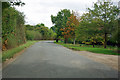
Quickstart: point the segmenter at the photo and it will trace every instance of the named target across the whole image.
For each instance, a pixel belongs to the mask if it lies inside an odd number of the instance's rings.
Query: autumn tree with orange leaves
[[[65,28],[61,28],[61,31],[63,31],[62,34],[63,35],[65,39],[65,43],[67,43],[68,38],[72,38],[73,40],[73,44],[75,44],[75,40],[76,34],[75,35],[76,27],[80,26],[79,25],[79,21],[77,17],[75,12],[72,12],[71,16],[69,17],[67,23],[65,24],[67,25],[63,27]]]

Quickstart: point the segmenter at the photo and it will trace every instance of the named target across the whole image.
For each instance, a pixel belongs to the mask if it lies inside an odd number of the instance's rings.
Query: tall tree
[[[92,44],[94,48],[95,43],[97,42],[100,37],[100,33],[99,28],[97,23],[100,22],[99,19],[93,19],[90,14],[91,13],[85,13],[87,14],[83,14],[80,19],[80,22],[79,26],[76,31],[77,35],[77,38],[80,38],[80,40],[85,41],[89,41],[89,44]]]
[[[113,30],[114,32],[114,28],[115,26],[113,24],[115,19],[116,20],[119,10],[118,10],[117,6],[113,5],[113,3],[109,1],[107,2],[106,2],[103,0],[102,2],[98,1],[99,2],[95,3],[93,9],[88,8],[89,12],[90,12],[92,17],[98,19],[102,20],[100,21],[102,22],[98,22],[100,29],[101,27],[102,32],[104,35],[104,48],[106,48],[107,42],[107,38],[109,33],[110,35]]]
[[[68,20],[68,16],[69,18],[71,14],[70,11],[71,10],[66,9],[62,9],[64,10],[59,11],[57,15],[58,16],[55,16],[51,15],[51,19],[53,24],[54,24],[55,28],[54,26],[55,30],[56,34],[57,32],[56,41],[57,43],[58,41],[60,36],[62,36],[62,31],[60,29],[64,27],[64,25],[65,27]]]
[[[69,17],[67,23],[65,24],[67,25],[60,29],[64,32],[61,33],[63,34],[65,39],[69,38],[73,38],[73,44],[75,44],[75,40],[76,36],[75,32],[77,27],[79,26],[79,19],[78,21],[76,14],[75,16],[75,12],[72,12],[71,16]]]

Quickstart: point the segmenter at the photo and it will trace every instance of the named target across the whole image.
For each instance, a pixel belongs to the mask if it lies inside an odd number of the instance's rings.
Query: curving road
[[[118,72],[110,67],[105,65],[91,60],[85,57],[78,54],[76,54],[71,50],[64,47],[60,45],[55,44],[51,41],[41,41],[39,42],[38,42],[29,48],[25,50],[25,52],[21,55],[13,62],[3,69],[3,78],[117,78],[118,74]]]

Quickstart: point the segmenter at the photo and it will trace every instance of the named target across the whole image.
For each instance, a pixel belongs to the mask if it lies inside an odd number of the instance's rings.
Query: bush
[[[7,49],[9,49],[13,48],[17,46],[17,42],[15,36],[11,34],[11,35],[8,36]]]
[[[55,39],[56,37],[56,33],[52,31],[54,30],[50,29],[49,30],[49,34],[48,38],[51,40]]]
[[[27,40],[33,40],[34,38],[34,31],[31,31],[27,30],[26,32],[26,36]]]
[[[42,35],[37,31],[35,32],[34,33],[34,40],[41,40],[42,39]]]
[[[33,31],[27,30],[26,32],[26,36],[27,40],[41,40],[42,39],[42,35],[37,31]]]

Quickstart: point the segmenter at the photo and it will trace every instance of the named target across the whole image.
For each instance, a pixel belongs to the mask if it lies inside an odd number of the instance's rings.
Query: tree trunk
[[[58,42],[58,37],[56,40],[57,44]]]
[[[65,38],[64,42],[66,45],[67,41],[67,38]]]
[[[105,33],[104,40],[105,38],[104,44],[104,48],[106,48],[107,44],[107,33]]]
[[[73,44],[75,45],[75,37],[73,40]]]
[[[118,44],[117,45],[117,53],[120,53],[120,43]]]
[[[95,47],[94,44],[95,46],[94,42],[92,43],[93,47]]]
[[[119,41],[120,38],[118,37],[117,49],[117,52],[120,53],[120,39]]]

